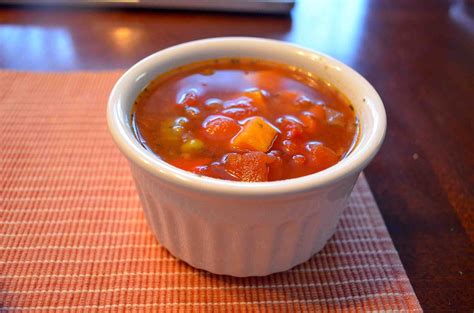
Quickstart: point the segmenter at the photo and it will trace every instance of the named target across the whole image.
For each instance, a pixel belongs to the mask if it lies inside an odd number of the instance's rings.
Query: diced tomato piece
[[[312,134],[316,131],[317,127],[317,125],[316,118],[309,112],[303,112],[299,117],[300,121],[301,120],[305,127],[306,132]]]
[[[297,138],[301,136],[304,132],[304,129],[298,125],[293,127],[292,127],[286,131],[286,138],[291,139]]]
[[[233,137],[240,131],[241,127],[235,120],[231,118],[226,116],[212,115],[207,118],[202,124],[204,136],[209,139],[216,140],[220,141],[229,140]]]
[[[311,135],[313,135],[322,131],[323,131],[324,120],[320,118],[313,113],[312,112],[304,111],[299,115],[299,119],[301,120],[304,125],[305,129],[305,132]]]
[[[293,104],[293,106],[294,106],[301,110],[302,109],[306,109],[316,105],[316,103],[308,97],[303,95],[297,97]]]
[[[197,104],[199,95],[199,91],[195,88],[190,88],[183,93],[178,96],[176,103],[180,106],[186,107],[187,106],[194,106]]]
[[[192,172],[199,175],[202,175],[216,178],[235,181],[240,179],[233,176],[226,171],[223,164],[219,162],[214,162],[209,165],[199,166],[198,166],[193,169]]]
[[[302,112],[298,117],[301,120],[305,127],[305,131],[309,134],[314,134],[322,131],[324,126],[323,126],[326,122],[326,116],[325,109],[321,106],[317,105],[312,107],[307,111]]]
[[[247,110],[243,108],[229,108],[231,109],[226,109],[221,111],[220,113],[225,116],[238,120],[241,120],[249,117],[253,114]]]
[[[238,97],[238,98],[226,101],[225,101],[223,105],[224,109],[235,108],[243,108],[256,113],[257,109],[252,105],[252,99],[248,97]]]
[[[306,158],[304,156],[300,154],[297,154],[293,156],[291,161],[292,163],[293,164],[297,166],[303,166],[305,164]]]
[[[268,151],[267,155],[269,159],[269,163],[272,164],[274,162],[281,161],[281,159],[282,153],[278,150],[273,150],[269,152]]]
[[[269,175],[268,179],[271,181],[275,180],[279,180],[283,178],[284,177],[284,173],[283,160],[281,154],[281,152],[277,150],[273,150],[267,153],[268,159],[269,171]]]
[[[196,107],[189,106],[185,106],[185,110],[184,108],[185,113],[187,116],[188,117],[192,119],[197,119],[200,115],[201,114],[200,110]]]
[[[242,181],[251,182],[257,182],[268,181],[269,168],[268,163],[268,158],[265,153],[256,151],[257,152],[250,152],[242,154],[236,153],[230,153],[225,156],[223,160],[225,170],[229,173],[237,178]]]
[[[324,108],[324,106],[319,105],[315,105],[317,106],[314,106],[310,109],[309,110],[313,115],[315,117],[322,121],[325,121],[326,119],[326,112]]]
[[[276,124],[278,125],[279,129],[283,131],[284,133],[285,138],[290,139],[294,139],[301,136],[304,132],[304,126],[302,122],[297,118],[293,116],[289,115],[284,115],[286,116],[281,117],[276,120]]]
[[[224,103],[221,99],[217,98],[210,98],[206,100],[204,104],[205,109],[213,112],[217,112],[218,110],[222,109]]]
[[[326,117],[327,121],[328,124],[336,126],[344,126],[344,115],[340,112],[335,110],[328,107],[324,107]]]
[[[210,168],[208,165],[201,165],[194,167],[192,170],[193,173],[201,175],[209,176]]]
[[[237,181],[240,179],[232,175],[227,171],[226,171],[223,163],[221,162],[213,162],[209,167],[208,176],[216,178],[224,179],[228,180]]]
[[[193,171],[197,166],[203,166],[208,164],[212,162],[212,158],[190,158],[192,159],[184,158],[179,158],[169,161],[168,163],[181,169],[189,171]]]
[[[318,142],[311,142],[306,145],[307,154],[308,160],[312,166],[319,170],[325,169],[335,164],[339,161],[339,156],[331,149]]]
[[[288,155],[293,155],[297,153],[298,151],[298,146],[292,140],[286,139],[281,142],[281,148],[284,153]]]
[[[289,168],[288,173],[287,173],[289,177],[294,178],[303,176],[308,174],[309,172],[309,168],[307,164],[306,163],[306,157],[300,154],[297,154],[292,156],[288,163]]]
[[[223,104],[224,109],[220,114],[236,119],[243,119],[251,116],[255,114],[258,110],[252,104],[252,99],[245,97],[239,97],[239,98],[227,101]]]

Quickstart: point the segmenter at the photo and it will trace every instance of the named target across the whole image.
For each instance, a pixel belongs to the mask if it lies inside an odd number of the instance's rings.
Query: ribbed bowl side
[[[199,210],[208,205],[206,198],[187,200],[180,194],[139,168],[132,166],[134,176],[147,220],[158,241],[176,257],[195,267],[214,273],[241,277],[250,276],[261,276],[289,269],[305,261],[322,248],[334,232],[345,201],[339,201],[338,207],[325,208],[319,207],[314,210],[305,210],[314,213],[302,215],[290,215],[276,222],[269,217],[269,223],[258,219],[253,223],[241,223],[231,220],[225,221],[209,215],[209,211]],[[296,206],[305,206],[307,202],[299,203],[295,202]],[[255,209],[266,210],[256,205]],[[214,209],[221,210],[221,206]],[[320,205],[320,201],[314,205]]]

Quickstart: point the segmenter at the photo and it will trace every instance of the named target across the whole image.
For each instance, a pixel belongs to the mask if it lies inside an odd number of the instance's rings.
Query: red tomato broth
[[[135,132],[142,145],[167,162],[179,168],[198,174],[222,179],[242,181],[272,181],[300,177],[321,171],[337,163],[349,153],[357,140],[358,124],[353,108],[348,99],[334,87],[311,74],[290,66],[266,61],[242,58],[227,58],[199,62],[180,67],[158,77],[138,96],[132,111],[132,120]]]

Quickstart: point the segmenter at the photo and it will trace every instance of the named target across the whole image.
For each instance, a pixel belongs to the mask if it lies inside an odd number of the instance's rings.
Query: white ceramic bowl
[[[386,127],[386,117],[382,101],[372,86],[359,74],[339,61],[320,53],[280,41],[253,38],[231,37],[201,40],[178,45],[153,54],[130,68],[117,82],[109,98],[107,118],[110,131],[119,148],[129,161],[147,220],[158,241],[175,256],[195,267],[215,273],[236,276],[260,276],[286,270],[307,260],[323,247],[334,231],[358,176],[377,152],[384,138]],[[275,61],[296,66],[313,73],[336,86],[351,100],[360,122],[360,138],[355,148],[348,157],[324,171],[303,177],[283,181],[252,183],[228,181],[198,176],[170,165],[142,147],[136,139],[132,130],[130,112],[135,99],[148,83],[158,75],[184,64],[220,57],[250,57]]]

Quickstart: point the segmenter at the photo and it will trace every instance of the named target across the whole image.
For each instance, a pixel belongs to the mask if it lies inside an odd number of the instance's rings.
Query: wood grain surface
[[[125,69],[147,55],[169,46],[196,39],[221,36],[254,36],[285,40],[327,53],[353,67],[369,80],[379,92],[386,106],[388,117],[388,130],[385,142],[380,152],[365,172],[399,254],[423,308],[428,312],[472,312],[474,308],[473,247],[474,225],[474,35],[473,2],[392,0],[316,1],[298,1],[290,16],[274,16],[193,12],[73,8],[45,8],[0,6],[0,68],[15,70],[52,71]]]

